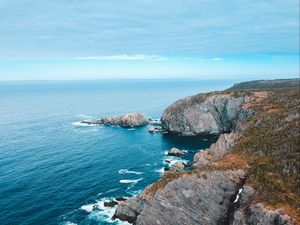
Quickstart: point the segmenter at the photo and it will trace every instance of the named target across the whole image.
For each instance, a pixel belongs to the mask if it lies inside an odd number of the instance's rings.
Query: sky
[[[204,79],[234,79],[238,78],[251,79],[289,78],[299,76],[299,0],[229,0],[223,1],[217,0],[87,0],[0,0],[0,80],[63,80],[86,79],[156,79],[181,78]]]

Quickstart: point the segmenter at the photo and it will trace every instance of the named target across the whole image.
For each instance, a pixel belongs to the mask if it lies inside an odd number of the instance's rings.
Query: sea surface
[[[191,160],[194,153],[209,146],[215,141],[215,137],[185,137],[158,133],[152,134],[147,131],[147,127],[125,129],[117,127],[93,126],[82,126],[78,121],[133,112],[140,112],[151,118],[159,118],[166,107],[180,98],[201,92],[226,89],[236,81],[228,80],[210,81],[188,80],[98,80],[96,81],[62,81],[0,82],[0,224],[26,225],[31,224],[37,225],[60,224],[127,224],[123,222],[110,220],[115,209],[103,207],[103,202],[121,196],[130,197],[139,193],[148,185],[159,179],[165,166],[166,151],[173,147],[184,149],[187,153],[186,158],[172,160]]]

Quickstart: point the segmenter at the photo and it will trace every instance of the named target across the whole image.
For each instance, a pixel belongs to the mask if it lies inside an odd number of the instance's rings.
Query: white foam
[[[62,224],[66,225],[76,225],[78,224],[68,221],[67,221]]]
[[[95,204],[90,204],[81,206],[80,209],[81,209],[89,213],[93,211],[94,207],[97,206],[97,203],[93,203]]]
[[[143,174],[143,172],[133,171],[131,171],[127,169],[120,169],[119,172],[119,174]]]
[[[163,160],[163,164],[168,165],[171,167],[173,164],[177,162],[187,163],[190,161],[180,158],[181,157],[171,156],[166,156],[168,157],[164,157]],[[170,163],[166,162],[166,160],[170,161]]]
[[[128,194],[132,196],[132,197],[140,194],[143,190],[134,190],[132,191],[127,191]]]
[[[164,167],[163,167],[159,169],[157,169],[154,171],[160,173],[161,177],[164,173]]]
[[[117,206],[111,207],[105,207],[104,204],[105,201],[110,201],[113,199],[109,198],[103,198],[99,200],[98,199],[96,203],[83,206],[82,205],[81,209],[86,207],[84,206],[88,206],[89,211],[91,209],[89,212],[88,218],[91,220],[95,220],[98,222],[104,222],[113,223],[117,222],[117,224],[125,225],[129,225],[129,223],[122,221],[118,220],[114,221],[111,219],[114,214],[116,207]],[[91,207],[92,204],[92,209]]]
[[[139,182],[139,181],[143,179],[144,178],[140,178],[138,179],[132,179],[134,180],[127,179],[123,179],[118,182],[122,183],[126,183],[135,184]]]
[[[143,167],[147,166],[151,166],[151,164],[147,163],[146,164],[142,164],[139,166]]]
[[[75,126],[85,126],[83,127],[88,126],[100,126],[97,124],[93,124],[83,123],[80,121],[76,122],[73,122],[72,125]]]
[[[136,130],[136,128],[128,128],[127,130],[131,131]]]

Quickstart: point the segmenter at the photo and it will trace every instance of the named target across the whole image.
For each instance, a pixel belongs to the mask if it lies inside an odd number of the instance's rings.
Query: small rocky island
[[[300,223],[300,197],[299,183],[300,153],[299,148],[300,113],[299,78],[290,80],[262,81],[254,81],[237,84],[225,91],[197,95],[182,99],[169,106],[164,112],[161,121],[163,129],[180,135],[219,134],[218,140],[207,149],[202,150],[195,154],[190,171],[183,171],[183,165],[174,165],[172,169],[166,171],[163,177],[156,182],[150,185],[139,195],[119,203],[112,219],[124,220],[137,225],[181,225],[185,224],[194,225],[201,224],[250,225],[254,224],[267,225],[294,225]],[[179,156],[183,154],[178,149],[174,149],[168,153]]]
[[[107,125],[124,127],[138,127],[143,126],[149,123],[149,120],[143,115],[139,113],[131,113],[129,114],[122,115],[116,116],[114,116],[103,118],[99,120],[91,120],[81,121],[81,123],[91,125],[102,125],[100,124]]]

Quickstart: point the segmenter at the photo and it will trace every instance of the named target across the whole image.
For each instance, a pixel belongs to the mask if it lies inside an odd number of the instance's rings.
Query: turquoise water
[[[158,179],[164,166],[165,152],[172,147],[177,147],[187,151],[186,160],[190,160],[197,150],[209,147],[215,138],[199,137],[183,137],[171,135],[153,134],[147,132],[147,127],[132,129],[98,126],[77,126],[79,120],[98,118],[104,116],[134,112],[140,112],[151,118],[159,118],[165,107],[180,98],[201,92],[224,89],[230,86],[235,81],[159,80],[129,80],[109,81],[4,82],[0,83],[0,220],[0,224],[35,224],[39,225],[56,224],[112,224],[111,217],[113,209],[103,207],[103,201],[120,196],[130,197],[138,193],[144,188]],[[113,224],[121,223],[116,220]]]

